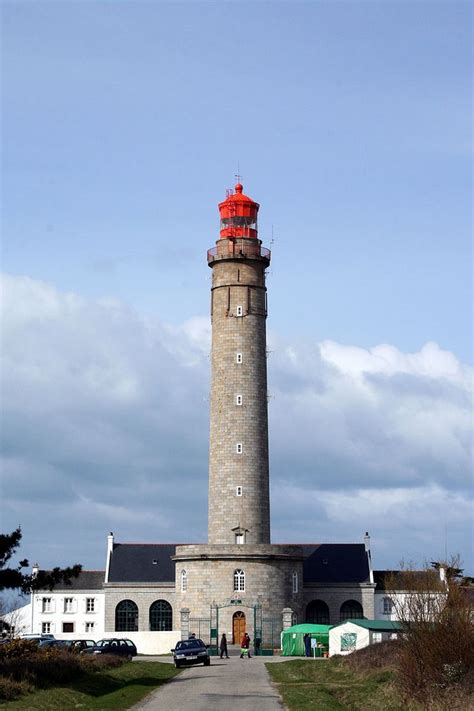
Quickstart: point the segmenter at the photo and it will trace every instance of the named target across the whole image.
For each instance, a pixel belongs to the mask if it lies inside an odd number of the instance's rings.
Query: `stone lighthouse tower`
[[[240,642],[243,631],[248,630],[252,637],[270,645],[274,636],[280,634],[284,612],[301,610],[302,596],[303,550],[301,546],[270,544],[266,331],[267,306],[265,272],[270,262],[270,251],[262,246],[256,229],[259,204],[244,194],[240,181],[219,205],[220,233],[215,246],[206,253],[212,272],[211,309],[212,331],[212,358],[210,424],[208,544],[177,545],[173,559],[176,565],[176,598],[181,617],[182,634],[186,635],[189,626],[210,615],[211,639],[217,645],[217,630],[226,631],[233,642]]]
[[[270,251],[262,247],[258,238],[257,219],[259,205],[243,193],[243,186],[238,182],[234,192],[229,191],[226,200],[219,204],[220,220],[220,235],[215,248],[208,250],[208,263],[212,270],[211,313],[212,325],[212,354],[209,477],[208,544],[270,544],[266,336],[267,301],[264,271],[270,263]]]

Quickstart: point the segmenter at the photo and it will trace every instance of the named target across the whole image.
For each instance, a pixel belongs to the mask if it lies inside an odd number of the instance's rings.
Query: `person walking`
[[[222,659],[225,654],[225,659],[229,659],[227,644],[226,634],[224,633],[223,632],[220,642],[220,658]]]
[[[311,638],[310,634],[306,633],[303,638],[304,642],[305,650],[305,656],[310,658],[311,654]]]
[[[246,656],[251,659],[250,650],[250,638],[247,632],[245,632],[242,638],[241,643],[241,653],[240,658],[242,658]]]

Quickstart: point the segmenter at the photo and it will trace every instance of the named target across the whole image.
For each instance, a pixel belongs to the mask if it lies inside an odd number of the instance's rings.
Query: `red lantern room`
[[[229,191],[226,200],[219,204],[220,220],[220,238],[250,238],[257,239],[257,215],[259,208],[259,204],[255,202],[243,193],[243,186],[239,181],[235,187],[235,192]]]

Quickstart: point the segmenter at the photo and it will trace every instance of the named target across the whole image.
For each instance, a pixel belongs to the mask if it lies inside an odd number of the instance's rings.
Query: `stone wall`
[[[278,643],[282,625],[282,612],[285,607],[300,608],[302,595],[302,552],[299,546],[256,545],[211,545],[177,546],[175,558],[177,575],[176,605],[181,609],[187,608],[191,618],[209,618],[211,603],[219,604],[219,633],[226,632],[232,636],[232,617],[237,612],[243,612],[246,617],[246,628],[252,638],[254,637],[254,615],[253,608],[257,603],[261,608],[264,620],[274,620],[273,634]],[[237,569],[245,572],[245,590],[234,590],[234,574]],[[180,573],[184,568],[187,572],[187,592],[180,592]],[[293,593],[293,572],[297,573],[298,591]],[[229,604],[236,597],[242,600],[242,606]]]
[[[209,476],[209,544],[235,544],[237,531],[244,534],[246,543],[270,543],[270,535],[266,342],[266,310],[265,263],[261,260],[236,259],[214,262],[211,305],[212,327],[212,359]],[[239,443],[242,448],[241,454],[236,450]],[[242,362],[238,362],[237,354],[241,354]]]
[[[374,619],[374,591],[375,585],[370,583],[347,583],[343,584],[311,584],[305,585],[301,601],[303,606],[298,613],[298,622],[304,622],[306,618],[306,608],[309,603],[315,600],[320,600],[326,603],[329,609],[329,624],[334,625],[340,623],[340,610],[343,603],[350,600],[354,600],[358,602],[362,605],[364,617],[368,619]]]
[[[180,619],[179,610],[176,606],[176,596],[174,584],[159,584],[155,586],[151,584],[116,584],[110,583],[104,585],[105,595],[105,630],[106,636],[110,637],[111,633],[115,633],[115,612],[117,604],[124,600],[132,600],[138,607],[138,632],[150,632],[149,617],[150,606],[157,600],[164,600],[170,603],[173,612],[172,619],[172,627],[174,631],[180,629]],[[129,633],[120,632],[120,636],[128,636]]]

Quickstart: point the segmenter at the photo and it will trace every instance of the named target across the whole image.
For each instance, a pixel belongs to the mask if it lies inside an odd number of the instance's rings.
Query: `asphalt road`
[[[194,711],[220,711],[234,709],[241,711],[282,711],[284,707],[276,688],[271,682],[265,667],[265,662],[280,661],[282,658],[260,657],[242,660],[237,656],[231,656],[229,660],[212,657],[210,667],[200,665],[186,668],[176,677],[159,689],[152,693],[143,701],[133,707],[133,711],[183,711],[188,708]]]

